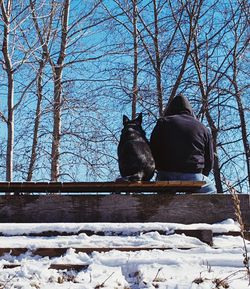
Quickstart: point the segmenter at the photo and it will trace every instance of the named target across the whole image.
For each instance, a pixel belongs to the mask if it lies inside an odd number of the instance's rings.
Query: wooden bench
[[[187,224],[204,222],[205,223],[211,223],[220,222],[229,218],[235,219],[233,203],[231,195],[225,194],[216,194],[212,195],[202,194],[189,194],[205,184],[204,182],[182,181],[164,181],[160,182],[126,182],[122,183],[116,182],[93,182],[65,183],[57,182],[53,183],[15,182],[12,183],[0,182],[0,192],[12,192],[23,193],[34,192],[34,194],[14,195],[0,195],[0,219],[2,223],[11,222],[20,223],[30,222],[34,223],[43,222],[53,223],[54,222],[116,222],[120,223],[129,222],[173,222]],[[246,194],[239,195],[243,220],[248,228],[250,224],[250,195]],[[189,192],[188,194],[175,194],[176,191]],[[64,194],[45,194],[44,193],[60,192]]]

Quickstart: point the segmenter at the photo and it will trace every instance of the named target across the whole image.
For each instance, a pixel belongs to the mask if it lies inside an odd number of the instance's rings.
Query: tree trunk
[[[221,172],[220,168],[219,159],[217,151],[217,129],[215,128],[213,123],[211,123],[212,120],[210,115],[208,111],[206,114],[210,128],[212,129],[213,146],[214,152],[214,165],[213,170],[215,182],[217,193],[223,193],[223,190],[221,178]]]
[[[8,135],[7,140],[7,144],[6,165],[6,181],[11,182],[13,179],[13,156],[14,136],[14,117],[13,104],[14,86],[14,82],[13,75],[11,72],[8,76],[8,111],[7,132]]]
[[[217,193],[223,193],[223,190],[221,178],[221,172],[220,167],[219,158],[217,150],[218,130],[210,113],[208,105],[208,93],[205,89],[202,81],[201,80],[201,74],[199,74],[199,78],[200,86],[202,97],[202,106],[211,131],[213,143],[214,157],[214,165],[213,170],[215,182]]]
[[[132,106],[132,118],[133,120],[136,116],[136,110],[138,94],[138,39],[137,20],[137,0],[133,0],[133,34],[134,46],[133,44],[134,52],[134,60],[133,79]]]
[[[2,50],[3,55],[4,59],[4,68],[7,74],[8,81],[7,90],[8,88],[7,98],[8,96],[7,105],[8,109],[7,128],[7,139],[6,162],[6,181],[11,182],[13,178],[13,157],[14,135],[14,111],[13,107],[14,99],[13,101],[14,95],[14,75],[12,62],[9,53],[9,44],[10,22],[10,17],[12,6],[12,1],[7,1],[6,9],[3,3],[1,3],[1,9],[4,21],[4,30]]]
[[[163,98],[162,85],[161,66],[161,62],[158,37],[159,32],[158,23],[158,14],[156,0],[153,0],[154,10],[154,19],[155,33],[154,40],[155,58],[155,62],[156,78],[157,96],[159,111],[159,115],[162,116],[163,112]]]
[[[36,108],[35,121],[33,135],[33,139],[31,155],[30,161],[27,178],[27,181],[31,181],[32,179],[36,161],[37,157],[38,134],[41,116],[42,93],[42,75],[45,63],[43,62],[45,61],[41,61],[37,76],[37,104]]]
[[[61,83],[62,79],[62,69],[56,68],[55,67],[54,78],[54,92],[53,119],[53,139],[52,143],[51,162],[51,181],[58,181],[59,173],[59,167],[60,147],[61,125],[61,105],[62,99],[61,101],[62,87]]]
[[[69,11],[70,5],[70,0],[65,0],[63,5],[62,22],[62,28],[61,43],[60,47],[59,56],[56,64],[52,63],[53,74],[54,86],[54,93],[53,116],[53,129],[51,159],[51,181],[58,181],[60,174],[60,167],[59,163],[60,153],[61,124],[61,117],[62,95],[62,76],[64,60],[66,55],[67,40]]]
[[[214,158],[214,165],[213,170],[215,181],[215,185],[218,193],[222,193],[223,191],[222,183],[221,178],[221,173],[218,154],[217,150],[218,130],[209,110],[208,102],[209,94],[209,89],[205,87],[203,80],[203,76],[202,74],[200,61],[199,52],[196,35],[195,34],[193,38],[194,40],[194,55],[192,57],[193,63],[194,63],[198,78],[199,88],[201,93],[202,99],[202,110],[204,113],[208,122],[208,124],[211,130],[213,142]]]
[[[237,101],[239,114],[240,118],[241,128],[242,140],[244,148],[244,153],[245,151],[247,170],[248,175],[248,179],[249,189],[250,187],[250,150],[249,143],[247,137],[248,134],[247,133],[246,123],[243,106],[241,100],[241,98],[239,92],[237,92],[236,95],[236,99]]]
[[[248,179],[249,189],[250,187],[250,149],[247,136],[247,130],[245,117],[243,105],[242,104],[240,92],[238,87],[236,73],[234,73],[233,81],[233,85],[235,90],[235,97],[237,102],[239,115],[240,119],[241,131],[243,145],[246,158],[246,163],[247,169]],[[236,72],[236,67],[235,70]]]

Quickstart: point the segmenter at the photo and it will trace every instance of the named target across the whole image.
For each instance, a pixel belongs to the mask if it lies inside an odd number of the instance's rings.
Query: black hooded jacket
[[[155,161],[157,170],[160,171],[176,172],[197,173],[203,173],[207,177],[213,166],[213,149],[211,135],[205,126],[195,118],[190,104],[186,97],[182,95],[178,95],[173,100],[168,107],[165,113],[165,117],[159,119],[151,135],[150,144]]]

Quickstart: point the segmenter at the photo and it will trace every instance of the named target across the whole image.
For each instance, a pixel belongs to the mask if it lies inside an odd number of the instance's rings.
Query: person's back
[[[150,144],[155,161],[158,174],[158,180],[187,179],[200,180],[204,180],[211,170],[213,165],[213,148],[210,134],[206,127],[196,119],[193,115],[192,109],[187,99],[182,95],[177,95],[170,104],[165,114],[165,117],[159,119],[151,135]],[[213,191],[216,191],[213,186]]]

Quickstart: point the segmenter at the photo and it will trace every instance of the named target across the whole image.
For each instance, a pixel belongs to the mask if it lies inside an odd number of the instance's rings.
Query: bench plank
[[[198,223],[213,223],[220,222],[229,218],[235,219],[233,204],[231,195],[223,194],[208,195],[196,194],[134,194],[124,195],[120,194],[100,195],[38,195],[20,195],[16,196],[10,195],[4,195],[0,196],[0,222],[5,223],[36,223],[75,222],[81,222],[85,223],[92,222],[110,222],[114,223],[139,222],[171,222],[187,224]],[[250,195],[246,194],[239,195],[243,220],[247,227],[250,227]]]
[[[200,188],[206,183],[202,181],[158,181],[156,182],[0,182],[0,192],[66,192],[80,192],[78,193],[87,192],[96,192],[94,193],[103,192],[160,192],[168,190],[174,190],[172,191],[181,190],[190,190]]]

